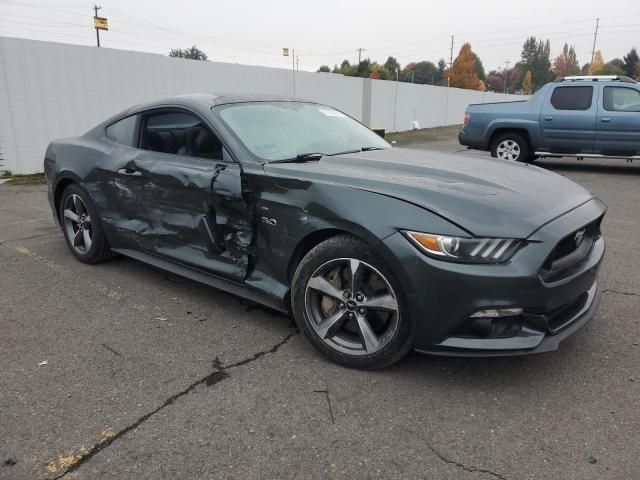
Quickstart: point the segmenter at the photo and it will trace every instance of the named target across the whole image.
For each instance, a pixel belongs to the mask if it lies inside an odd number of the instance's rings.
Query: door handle
[[[612,120],[608,117],[603,117],[602,119],[601,117],[601,122],[604,123],[608,123]]]
[[[551,116],[546,116],[545,119],[545,121],[552,121],[553,119],[553,117]]]
[[[143,174],[139,171],[134,169],[128,168],[122,168],[117,171],[120,174],[135,176],[139,176]]]

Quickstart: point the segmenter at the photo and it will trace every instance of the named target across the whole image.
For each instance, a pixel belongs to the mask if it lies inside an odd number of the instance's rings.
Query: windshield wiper
[[[359,149],[343,151],[329,154],[327,153],[315,152],[303,153],[296,155],[296,157],[289,158],[270,161],[268,163],[272,164],[281,163],[300,163],[310,161],[315,161],[319,160],[324,156],[336,156],[355,153],[363,151],[380,150],[384,149],[382,147],[369,146],[365,147],[362,147]]]
[[[299,154],[292,158],[282,159],[270,161],[271,164],[278,163],[291,163],[313,161],[320,160],[325,154],[317,152],[311,152],[309,153],[305,153]]]

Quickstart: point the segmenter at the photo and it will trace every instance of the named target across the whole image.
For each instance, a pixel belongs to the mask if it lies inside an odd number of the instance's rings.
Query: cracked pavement
[[[561,159],[544,161],[540,164],[582,183],[610,205],[604,225],[608,252],[599,277],[605,293],[596,319],[563,344],[558,352],[521,358],[459,359],[412,355],[394,367],[378,372],[362,372],[335,366],[316,353],[287,318],[215,290],[121,257],[93,267],[75,262],[51,218],[44,186],[0,187],[0,479],[317,478],[578,479],[627,479],[637,477],[640,465],[637,449],[640,427],[640,260],[635,243],[640,236],[639,193],[640,165],[614,161],[577,161]],[[438,148],[457,150],[459,145],[439,139]]]

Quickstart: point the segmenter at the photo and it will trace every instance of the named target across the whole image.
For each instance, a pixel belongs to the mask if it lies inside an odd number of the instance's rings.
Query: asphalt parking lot
[[[610,206],[604,224],[608,251],[599,279],[605,291],[597,318],[551,353],[521,358],[460,359],[413,355],[391,368],[376,372],[349,370],[327,362],[298,334],[290,319],[249,304],[237,298],[121,257],[93,267],[74,261],[52,220],[43,185],[0,187],[0,477],[5,479],[309,478],[552,479],[631,479],[640,477],[640,257],[636,241],[640,236],[640,163],[559,159],[539,161],[540,165],[579,182]],[[426,136],[398,135],[398,145],[460,150],[448,128]]]

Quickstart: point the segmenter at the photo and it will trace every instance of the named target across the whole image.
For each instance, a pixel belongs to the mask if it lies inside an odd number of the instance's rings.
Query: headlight
[[[430,256],[444,260],[465,263],[475,263],[492,264],[503,263],[509,260],[513,255],[523,244],[523,240],[499,238],[475,238],[455,237],[415,232],[404,232],[409,239],[421,250]]]

